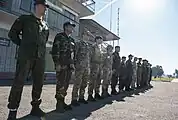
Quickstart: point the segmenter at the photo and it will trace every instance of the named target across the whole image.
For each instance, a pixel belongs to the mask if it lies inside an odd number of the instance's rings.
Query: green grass
[[[154,78],[153,76],[152,80],[155,81],[171,81],[175,78]]]

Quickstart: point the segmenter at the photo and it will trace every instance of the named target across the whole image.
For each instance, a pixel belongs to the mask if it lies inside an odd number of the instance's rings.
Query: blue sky
[[[178,45],[178,14],[175,12],[178,11],[178,7],[176,8],[178,4],[178,0],[119,0],[112,5],[112,32],[117,33],[117,20],[118,16],[117,13],[118,6],[120,9],[120,35],[121,39],[119,43],[121,47],[121,56],[125,55],[126,56],[130,53],[138,57],[142,57],[148,59],[153,66],[159,64],[157,65],[162,65],[164,70],[166,74],[172,74],[177,66],[178,69],[178,55],[176,55],[176,48]],[[97,21],[102,25],[108,29],[110,28],[110,6],[93,18]],[[96,0],[96,13],[111,0]]]

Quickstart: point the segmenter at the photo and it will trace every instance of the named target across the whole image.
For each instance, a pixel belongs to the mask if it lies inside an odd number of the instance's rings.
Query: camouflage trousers
[[[102,75],[101,71],[102,73],[101,69],[101,65],[99,64],[92,63],[91,65],[90,63],[90,76],[88,90],[88,95],[92,95],[94,90],[96,95],[96,93],[100,93],[100,89],[101,79],[101,73]]]
[[[84,99],[85,89],[87,86],[88,79],[89,75],[88,67],[87,66],[77,65],[76,64],[75,78],[73,87],[72,96],[72,100],[78,100],[78,96],[79,98],[80,99]]]
[[[44,78],[45,62],[44,58],[32,58],[30,59],[20,58],[17,60],[16,69],[15,78],[14,78],[12,87],[11,88],[9,97],[8,102],[9,102],[8,107],[10,109],[18,109],[21,99],[22,92],[24,84],[24,82],[28,75],[29,71],[33,72],[31,73],[33,80],[32,96],[32,100],[31,105],[35,107],[35,106],[39,106],[41,102],[41,98],[40,100],[43,84]]]
[[[142,77],[141,78],[142,74],[141,71],[138,71],[137,74],[137,87],[139,87],[141,83]]]
[[[63,100],[67,94],[67,90],[69,86],[69,83],[71,79],[72,73],[72,71],[68,65],[67,68],[63,69],[59,70],[61,71],[56,71],[56,77],[57,81],[56,86],[56,93],[55,98],[58,100]]]
[[[108,68],[103,68],[103,79],[102,88],[102,92],[103,94],[107,92],[108,92],[108,88],[111,81],[112,74],[112,70]]]
[[[137,72],[135,71],[133,71],[132,80],[131,84],[131,88],[135,88],[136,87],[137,77]]]

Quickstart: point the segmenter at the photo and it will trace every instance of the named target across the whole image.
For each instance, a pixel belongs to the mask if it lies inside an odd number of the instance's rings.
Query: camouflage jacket
[[[74,64],[75,54],[75,42],[73,38],[69,37],[63,32],[58,34],[55,37],[52,48],[52,52],[51,52],[53,60],[55,64],[65,65]]]
[[[109,53],[103,53],[102,60],[103,62],[102,63],[103,69],[108,69],[112,70],[113,56],[108,54]]]
[[[133,71],[135,75],[137,72],[137,63],[135,62],[131,63],[133,64]]]
[[[102,54],[100,49],[98,45],[94,44],[96,45],[91,46],[90,59],[91,64],[92,63],[101,64],[102,62]]]
[[[112,69],[114,69],[118,71],[120,69],[121,59],[119,55],[119,53],[115,52],[113,54],[113,60]]]
[[[127,73],[130,75],[134,74],[133,73],[133,66],[132,61],[128,60],[126,62]]]
[[[16,19],[11,28],[8,35],[12,42],[19,46],[18,54],[18,58],[24,58],[26,59],[40,57],[44,58],[45,57],[46,47],[46,43],[48,39],[49,35],[49,30],[47,25],[45,21],[42,21],[34,16],[35,15],[23,15]],[[20,35],[22,35],[22,39],[21,40]]]
[[[141,73],[142,69],[142,64],[138,62],[137,65],[137,73]]]
[[[119,76],[121,78],[126,78],[127,77],[127,73],[126,64],[125,62],[121,62]]]
[[[84,41],[79,41],[81,42],[77,42],[76,45],[76,51],[75,62],[78,66],[78,64],[85,66],[88,65],[89,59],[89,54],[90,50],[89,45],[88,43]]]

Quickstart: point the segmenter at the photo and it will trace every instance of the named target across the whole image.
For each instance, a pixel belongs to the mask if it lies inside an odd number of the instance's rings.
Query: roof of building
[[[81,26],[83,26],[89,30],[94,36],[100,35],[102,36],[104,41],[109,41],[118,40],[121,38],[119,37],[104,27],[94,20],[92,19],[80,19],[80,24],[84,24]]]

